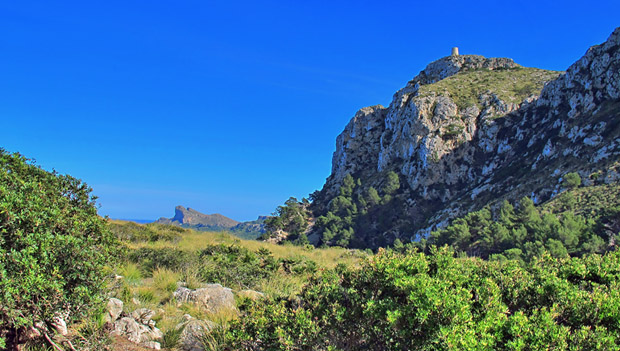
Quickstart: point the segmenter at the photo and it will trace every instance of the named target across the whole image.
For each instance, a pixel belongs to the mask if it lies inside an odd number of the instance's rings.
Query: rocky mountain
[[[618,181],[618,156],[620,152],[620,27],[604,43],[592,47],[564,73],[522,67],[510,59],[468,55],[444,57],[430,64],[395,94],[388,108],[379,105],[360,109],[338,137],[332,163],[332,171],[322,190],[313,194],[312,212],[319,220],[310,233],[319,239],[327,233],[332,237],[334,230],[350,229],[354,234],[350,246],[374,247],[388,245],[397,238],[404,241],[417,240],[459,215],[507,200],[514,201],[527,195],[537,203],[547,201],[563,190],[563,175],[577,171],[585,185]],[[396,192],[382,193],[390,173],[397,173],[399,186]],[[349,219],[338,226],[328,219],[339,211],[348,213]],[[368,201],[374,196],[370,188],[377,189],[382,201]],[[343,190],[348,176],[356,182]]]
[[[202,227],[206,230],[216,230],[227,229],[235,226],[241,222],[239,222],[219,214],[212,214],[210,215],[201,213],[193,209],[180,206],[175,206],[175,215],[171,218],[165,218],[163,217],[157,220],[156,223],[167,224],[184,225],[190,227]]]
[[[256,221],[239,222],[219,214],[205,214],[190,208],[186,208],[182,206],[175,206],[175,215],[171,218],[162,217],[154,223],[177,225],[198,230],[207,231],[219,231],[226,230],[243,238],[250,239],[258,238],[264,231],[264,221],[266,217],[260,216]]]

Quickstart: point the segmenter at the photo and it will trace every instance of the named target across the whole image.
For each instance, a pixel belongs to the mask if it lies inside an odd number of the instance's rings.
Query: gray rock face
[[[333,157],[332,166],[332,174],[334,177],[334,182],[340,183],[346,174],[355,174],[361,170],[359,169],[369,163],[378,163],[378,155],[374,149],[384,130],[384,122],[387,110],[380,105],[360,109],[337,138],[336,142],[337,146]],[[370,157],[362,160],[361,157]]]
[[[174,297],[178,303],[190,302],[200,306],[210,313],[218,313],[225,310],[236,310],[234,299],[234,296],[231,289],[223,287],[219,284],[209,284],[204,287],[195,290],[191,290],[184,287],[179,287],[174,293]]]
[[[620,116],[620,27],[604,43],[593,47],[564,74],[544,87],[539,96],[531,96],[522,101],[503,101],[496,92],[490,91],[470,98],[477,102],[459,106],[454,97],[441,91],[420,94],[420,88],[467,71],[478,70],[514,69],[519,66],[511,60],[502,58],[489,59],[470,55],[445,57],[428,65],[420,74],[395,94],[389,107],[375,106],[359,110],[337,139],[332,164],[332,171],[315,206],[324,206],[338,193],[338,189],[347,173],[361,179],[363,184],[379,186],[382,172],[395,170],[407,184],[407,190],[401,195],[409,231],[395,236],[416,238],[427,234],[456,216],[475,210],[492,201],[515,200],[529,195],[540,201],[550,198],[559,185],[559,178],[565,173],[577,171],[585,178],[595,170],[601,169],[606,172],[620,153],[620,133],[615,127]],[[595,161],[588,164],[580,159]]]

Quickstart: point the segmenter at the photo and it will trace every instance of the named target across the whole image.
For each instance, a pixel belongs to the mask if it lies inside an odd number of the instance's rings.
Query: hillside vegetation
[[[544,84],[558,77],[560,72],[544,70],[536,68],[521,67],[493,70],[481,69],[465,71],[459,74],[445,78],[436,83],[420,86],[419,93],[420,97],[439,95],[450,97],[461,110],[471,106],[477,106],[481,108],[479,97],[485,93],[493,93],[502,101],[510,103],[519,103],[529,96],[540,94]]]

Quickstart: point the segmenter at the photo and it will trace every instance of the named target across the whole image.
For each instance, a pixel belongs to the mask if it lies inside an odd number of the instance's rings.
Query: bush
[[[574,172],[570,172],[565,175],[563,180],[563,184],[567,187],[572,189],[573,188],[579,187],[581,184],[581,178],[578,173]]]
[[[110,230],[116,235],[119,240],[134,242],[145,242],[168,241],[176,243],[181,239],[183,233],[187,232],[187,229],[172,225],[168,225],[155,223],[151,223],[144,225],[131,222],[110,222],[108,225]]]
[[[240,307],[243,316],[233,323],[228,334],[231,347],[242,345],[243,349],[292,350],[539,350],[545,349],[569,350],[617,350],[620,345],[620,295],[617,290],[620,279],[620,252],[574,258],[555,258],[547,253],[527,264],[509,260],[491,262],[469,258],[456,258],[452,250],[432,248],[430,256],[411,250],[403,254],[382,249],[358,268],[340,267],[313,277],[298,297],[257,302],[246,301]]]
[[[168,248],[155,248],[144,247],[131,251],[128,256],[129,260],[139,265],[144,270],[147,275],[151,275],[157,268],[164,268],[175,271],[182,271],[196,267],[198,263],[198,256],[196,252],[190,252],[178,249]]]
[[[91,307],[100,302],[107,267],[114,252],[116,240],[108,230],[104,219],[98,216],[92,189],[80,180],[67,175],[44,171],[19,154],[10,154],[0,148],[0,300],[0,339],[6,335],[12,335],[11,340],[6,340],[8,348],[15,348],[15,337],[38,321],[50,322],[57,313],[68,314],[71,320],[85,316]]]

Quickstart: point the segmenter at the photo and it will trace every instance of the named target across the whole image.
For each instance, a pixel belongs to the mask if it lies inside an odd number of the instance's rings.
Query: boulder
[[[125,337],[130,341],[137,344],[141,342],[141,335],[144,331],[141,325],[136,322],[137,321],[130,317],[124,317],[115,322],[113,332],[112,330],[111,335],[116,336],[121,336]]]
[[[120,300],[115,298],[110,298],[107,305],[106,310],[107,312],[104,317],[105,321],[108,322],[114,323],[120,316],[123,310],[123,301]]]
[[[203,343],[204,337],[218,325],[210,321],[204,321],[195,319],[190,317],[187,322],[182,323],[177,326],[178,329],[183,328],[179,341],[179,348],[184,351],[204,351]]]
[[[194,290],[183,287],[179,287],[174,293],[174,297],[178,303],[191,302],[203,308],[210,313],[218,313],[227,310],[236,310],[234,299],[234,296],[231,289],[224,287],[219,284],[209,284],[204,287]]]

